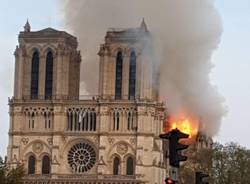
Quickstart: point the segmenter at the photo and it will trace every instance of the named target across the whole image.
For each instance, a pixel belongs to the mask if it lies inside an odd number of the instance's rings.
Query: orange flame
[[[178,118],[180,119],[173,119],[169,121],[169,126],[171,131],[172,130],[177,128],[178,129],[182,132],[189,135],[189,138],[195,138],[198,133],[198,122],[194,120],[193,120],[190,118],[180,118],[182,119]]]

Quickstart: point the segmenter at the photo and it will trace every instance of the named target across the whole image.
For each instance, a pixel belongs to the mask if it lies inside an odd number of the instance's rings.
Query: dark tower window
[[[35,168],[36,160],[34,156],[32,154],[28,159],[28,174],[35,174]]]
[[[52,95],[53,79],[53,55],[51,51],[49,52],[48,53],[46,59],[46,69],[45,86],[45,99],[51,99]]]
[[[126,165],[126,174],[129,175],[134,175],[134,159],[132,157],[128,157]]]
[[[113,112],[113,130],[116,130],[115,126],[116,128],[116,114],[117,113]]]
[[[46,155],[45,155],[42,160],[42,173],[43,175],[50,174],[50,158]]]
[[[122,78],[123,62],[123,58],[122,53],[123,52],[119,51],[116,58],[116,76],[115,91],[115,99],[121,99],[122,95]]]
[[[113,161],[113,175],[119,175],[120,159],[117,157],[115,157]]]
[[[116,122],[117,120],[116,124],[117,122],[116,126],[116,130],[119,130],[120,119],[120,115],[118,111],[117,113]]]
[[[135,99],[136,83],[136,55],[134,51],[132,51],[130,57],[129,73],[129,97],[130,101],[131,99]]]
[[[93,126],[93,130],[96,131],[96,113],[94,111],[93,121],[94,125]]]
[[[132,113],[130,112],[129,111],[127,120],[128,122],[127,121],[128,125],[127,123],[127,129],[130,130],[132,129],[132,123],[133,121],[132,117]]]
[[[31,75],[31,99],[37,99],[38,97],[38,89],[39,73],[39,55],[37,51],[35,51],[32,58]]]

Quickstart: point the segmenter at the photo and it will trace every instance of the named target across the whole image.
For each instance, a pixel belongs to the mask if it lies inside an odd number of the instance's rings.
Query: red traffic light
[[[171,180],[173,179],[168,178],[165,180],[166,184],[175,184],[175,181]]]

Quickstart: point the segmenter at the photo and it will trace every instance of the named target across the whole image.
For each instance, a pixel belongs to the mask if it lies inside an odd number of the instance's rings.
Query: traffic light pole
[[[188,145],[184,145],[178,141],[181,139],[184,139],[189,137],[189,135],[182,132],[177,129],[175,129],[165,134],[161,134],[160,137],[162,139],[167,139],[168,141],[169,159],[170,171],[169,176],[170,174],[170,179],[175,183],[179,182],[178,181],[178,170],[180,166],[180,162],[186,161],[187,159],[187,157],[181,154],[181,150],[184,150],[188,148]],[[167,153],[166,155],[168,155]]]
[[[179,174],[178,168],[176,167],[170,166],[169,175],[171,180],[172,179],[174,181],[178,182]]]

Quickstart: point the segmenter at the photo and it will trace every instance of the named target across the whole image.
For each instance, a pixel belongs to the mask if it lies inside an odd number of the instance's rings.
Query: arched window
[[[93,130],[96,131],[96,112],[94,112],[93,119],[94,125],[93,126]]]
[[[51,99],[52,95],[53,79],[53,55],[51,51],[49,51],[46,58],[46,68],[45,85],[45,99]]]
[[[90,119],[89,115],[89,111],[87,111],[85,118],[85,131],[88,131],[89,127],[89,122],[90,121],[89,117]]]
[[[128,157],[127,159],[126,168],[126,175],[134,175],[134,159],[132,157]]]
[[[35,171],[36,159],[32,154],[28,159],[28,174],[35,174]]]
[[[129,97],[130,101],[131,99],[135,99],[136,83],[136,55],[134,51],[132,51],[130,57],[129,73]]]
[[[116,128],[116,114],[117,113],[113,112],[113,128],[114,132]]]
[[[77,131],[78,130],[79,120],[78,112],[76,111],[74,114],[74,131]]]
[[[51,126],[51,120],[49,118],[48,123],[48,127],[50,130]]]
[[[118,111],[117,113],[116,122],[117,123],[116,126],[116,130],[119,130],[120,119],[120,115]]]
[[[122,95],[122,78],[123,62],[123,58],[122,53],[123,52],[119,51],[116,58],[116,75],[115,90],[115,99],[121,99]]]
[[[82,131],[86,131],[88,129],[86,129],[88,121],[87,120],[88,113],[86,110],[82,115]]]
[[[96,131],[96,114],[92,108],[92,112],[91,110],[90,114],[91,112],[90,117],[91,115],[90,122],[90,131]]]
[[[34,123],[35,117],[34,111],[33,113],[32,111],[31,117],[29,123],[30,123],[29,128],[34,129],[35,121]]]
[[[119,175],[120,163],[120,159],[117,157],[115,157],[113,161],[113,175]]]
[[[73,113],[72,112],[68,112],[67,116],[68,114],[68,130],[71,131],[73,130]]]
[[[114,112],[113,113],[113,129],[114,131],[118,131],[120,128],[120,112],[116,111]]]
[[[45,155],[42,160],[42,173],[43,175],[50,174],[50,158],[46,155]]]
[[[38,89],[39,73],[39,55],[37,51],[36,50],[33,54],[32,60],[31,71],[31,99],[37,99],[38,97]]]
[[[127,123],[127,130],[131,130],[132,128],[133,118],[132,120],[133,116],[132,118],[132,114],[130,111],[128,114],[127,121],[128,125]]]
[[[48,125],[48,120],[47,115],[44,115],[45,123],[45,129],[47,129]]]

